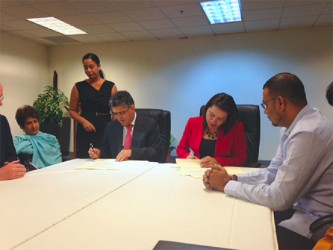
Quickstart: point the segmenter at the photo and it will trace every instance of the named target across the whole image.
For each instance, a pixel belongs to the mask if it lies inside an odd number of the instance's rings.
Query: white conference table
[[[235,249],[277,249],[273,215],[272,211],[268,208],[239,200],[214,191],[206,191],[200,178],[180,175],[175,164],[161,164],[143,161],[131,161],[119,163],[110,160],[102,161],[95,161],[84,159],[76,159],[28,173],[23,179],[0,182],[0,206],[1,210],[0,229],[0,249],[103,249],[146,250],[153,249],[159,240],[164,240]],[[109,170],[95,170],[77,169],[77,167],[102,168],[106,166],[114,166]]]

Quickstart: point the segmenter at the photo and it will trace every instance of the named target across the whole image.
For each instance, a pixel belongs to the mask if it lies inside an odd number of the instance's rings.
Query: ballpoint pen
[[[94,148],[93,143],[90,143],[90,150],[91,148],[94,152]]]

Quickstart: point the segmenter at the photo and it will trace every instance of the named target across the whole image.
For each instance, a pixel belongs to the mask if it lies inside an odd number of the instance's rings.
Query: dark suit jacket
[[[14,146],[13,144],[13,140],[8,121],[7,120],[5,116],[1,115],[0,116],[0,167],[3,167],[6,161],[10,162],[17,159],[16,151]]]
[[[152,118],[137,114],[132,136],[132,153],[131,160],[146,160],[156,162],[160,162],[161,160],[163,149],[163,145],[162,140],[157,122]],[[101,152],[101,158],[116,158],[117,154],[122,150],[123,146],[123,126],[119,122],[115,120],[108,123],[105,129],[104,134],[102,141]]]

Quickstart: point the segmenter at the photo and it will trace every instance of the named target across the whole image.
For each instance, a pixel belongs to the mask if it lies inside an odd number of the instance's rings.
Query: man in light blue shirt
[[[303,84],[297,76],[289,73],[281,73],[274,76],[266,82],[263,88],[263,100],[262,104],[265,113],[274,126],[282,127],[280,134],[280,142],[275,156],[268,167],[248,174],[229,176],[222,166],[213,166],[211,170],[206,171],[203,180],[206,187],[222,191],[231,196],[269,207],[275,211],[285,211],[283,212],[275,212],[276,230],[280,249],[311,249],[315,243],[311,238],[312,234],[309,227],[312,222],[321,217],[333,213],[333,123],[324,118],[319,111],[308,106]]]
[[[26,133],[19,136],[14,137],[14,145],[17,153],[19,157],[23,154],[28,155],[32,155],[31,161],[36,167],[41,168],[49,166],[61,162],[62,158],[58,141],[56,137],[50,134],[44,133],[39,131],[39,123],[38,116],[37,112],[34,107],[28,105],[24,105],[17,110],[16,115],[16,120],[21,129]]]

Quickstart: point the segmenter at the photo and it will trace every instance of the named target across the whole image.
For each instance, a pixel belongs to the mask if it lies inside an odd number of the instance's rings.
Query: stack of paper
[[[177,170],[179,175],[184,176],[190,176],[196,178],[202,178],[202,177],[204,173],[207,169],[205,168],[201,168],[200,163],[200,159],[183,159],[177,158],[176,160],[176,164]]]

